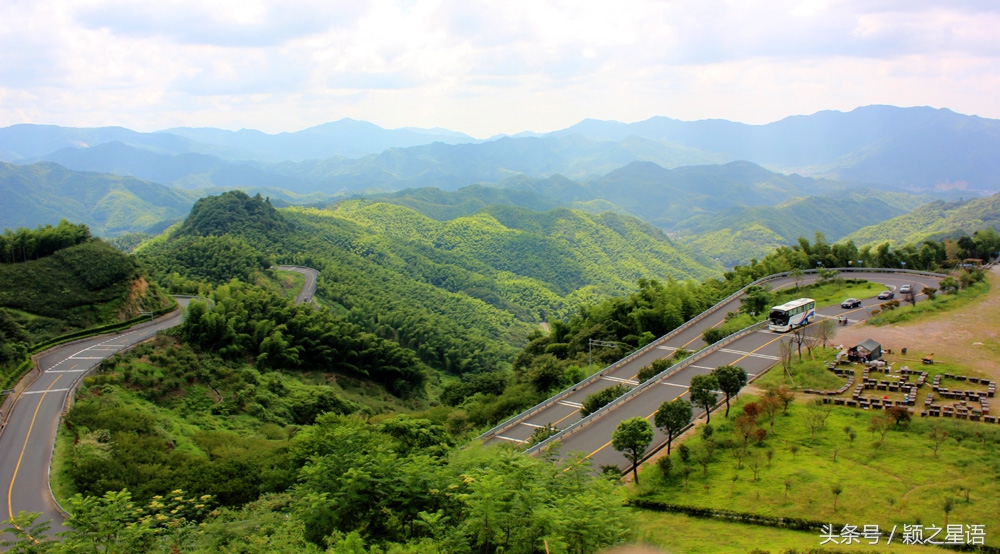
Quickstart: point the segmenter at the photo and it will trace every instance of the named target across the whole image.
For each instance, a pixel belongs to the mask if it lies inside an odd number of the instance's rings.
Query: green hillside
[[[814,196],[792,199],[776,206],[761,206],[730,209],[720,214],[697,215],[679,224],[678,241],[705,255],[715,258],[728,267],[762,258],[780,246],[794,243],[800,237],[812,237],[818,232],[835,241],[864,226],[904,214],[926,202],[929,198],[903,193],[892,193],[868,189],[853,189],[828,196]]]
[[[847,237],[860,245],[888,242],[894,244],[913,243],[928,239],[954,238],[963,235],[970,235],[977,230],[987,228],[1000,229],[1000,193],[988,197],[950,203],[941,201],[936,201],[920,207],[907,214],[873,225],[862,228],[852,233]]]
[[[182,191],[128,177],[105,174],[72,171],[53,163],[39,163],[27,166],[0,163],[0,195],[4,200],[0,205],[0,227],[31,227],[46,223],[56,224],[62,218],[86,224],[97,235],[112,235],[132,231],[144,231],[156,227],[160,222],[180,218],[187,212],[195,197]]]

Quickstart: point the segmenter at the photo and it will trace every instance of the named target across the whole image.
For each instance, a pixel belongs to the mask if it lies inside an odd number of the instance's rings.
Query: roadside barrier
[[[777,279],[793,276],[794,272],[788,271],[762,277],[743,287],[694,317],[675,329],[601,370],[530,408],[505,420],[480,435],[477,439],[484,441],[504,432],[526,419],[562,400],[579,389],[599,380],[605,375],[630,362],[637,357],[643,355],[705,319],[744,294],[749,287],[758,286]],[[916,270],[877,268],[855,268],[831,268],[830,270],[839,273],[867,273],[910,274],[942,278],[948,275]],[[802,277],[819,274],[820,269],[808,269],[801,272]]]
[[[526,450],[526,454],[534,454],[563,439],[589,426],[621,405],[658,384],[663,380],[682,370],[723,347],[739,339],[764,327],[767,322],[759,322],[734,333],[688,357],[651,378],[611,402],[595,412],[581,419],[564,429]]]

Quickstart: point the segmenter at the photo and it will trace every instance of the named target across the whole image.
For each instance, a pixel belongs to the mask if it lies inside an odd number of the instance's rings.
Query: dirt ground
[[[918,322],[877,327],[861,324],[839,329],[833,344],[854,345],[868,338],[876,339],[884,349],[892,349],[893,353],[886,356],[889,361],[897,360],[902,364],[912,367],[920,366],[920,356],[933,353],[936,361],[945,361],[967,367],[1000,382],[1000,265],[986,274],[992,288],[985,297],[970,306],[922,319]],[[908,348],[908,356],[901,356],[900,352],[903,347]]]
[[[954,311],[923,318],[918,322],[876,327],[861,324],[839,329],[832,344],[855,345],[871,337],[882,345],[884,349],[892,349],[893,353],[885,356],[888,360],[919,368],[922,356],[932,352],[937,361],[946,361],[978,371],[996,381],[1000,381],[1000,266],[995,266],[987,275],[991,288],[985,297],[972,305]],[[686,438],[698,432],[706,418],[702,417],[694,420],[695,426],[673,441],[674,445],[680,444]],[[740,394],[759,395],[762,391],[751,383]],[[665,447],[647,460],[647,464],[666,454]],[[903,347],[908,348],[908,356],[901,356],[900,352]],[[631,482],[631,472],[623,480]],[[723,412],[717,410],[713,415],[720,417]]]

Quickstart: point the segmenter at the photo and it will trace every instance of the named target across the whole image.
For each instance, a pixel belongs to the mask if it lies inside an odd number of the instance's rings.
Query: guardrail
[[[526,450],[526,454],[535,454],[553,443],[571,435],[590,425],[619,406],[629,401],[667,378],[727,345],[765,326],[767,322],[759,322],[740,330],[701,350],[697,353],[677,363],[639,385],[588,416],[581,419],[564,429]]]
[[[781,278],[793,276],[796,272],[788,271],[766,276],[756,280],[738,290],[673,330],[605,368],[557,393],[544,401],[518,414],[507,419],[480,435],[478,439],[484,441],[511,428],[519,422],[544,410],[568,396],[577,390],[598,380],[606,374],[630,362],[635,358],[646,353],[695,325],[745,293],[749,287],[756,286]],[[822,268],[823,271],[830,271],[852,273],[900,273],[939,277],[943,278],[948,275],[924,271],[887,268]],[[809,269],[800,271],[803,276],[818,274],[821,269]]]

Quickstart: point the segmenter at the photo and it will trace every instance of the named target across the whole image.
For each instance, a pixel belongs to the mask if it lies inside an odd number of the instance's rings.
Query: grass
[[[75,434],[64,425],[60,424],[57,433],[53,454],[50,481],[51,489],[58,503],[65,509],[68,505],[68,499],[72,497],[78,492],[72,479],[66,470],[74,444]]]
[[[948,294],[938,294],[933,301],[918,302],[915,306],[903,304],[898,308],[884,312],[868,320],[868,324],[876,326],[909,322],[939,313],[972,306],[977,303],[985,300],[990,288],[988,281],[980,281],[963,290]]]
[[[838,305],[845,299],[850,297],[862,299],[872,297],[887,289],[883,285],[871,282],[849,283],[843,280],[838,279],[829,282],[800,287],[799,289],[783,289],[776,292],[775,306],[803,296],[813,298],[817,303],[817,307],[823,307],[833,305]]]
[[[750,552],[760,547],[767,552],[779,553],[789,549],[804,551],[821,546],[819,534],[708,519],[695,518],[681,514],[636,510],[634,515],[636,536],[639,542],[655,546],[665,554],[693,554]],[[918,553],[945,552],[940,548],[911,545],[904,545],[896,539],[888,547],[882,540],[879,545],[868,545],[867,541],[849,546],[838,546],[836,550],[851,551],[878,551],[904,553]]]
[[[789,415],[776,417],[775,433],[764,440],[763,447],[751,446],[741,465],[730,448],[719,446],[705,475],[700,464],[682,463],[676,449],[672,456],[674,470],[666,479],[655,465],[647,465],[635,494],[668,503],[717,508],[775,516],[799,517],[860,525],[877,524],[884,528],[905,524],[944,525],[943,501],[949,496],[956,502],[947,522],[953,524],[985,524],[988,530],[1000,526],[1000,483],[994,478],[1000,466],[1000,426],[950,419],[916,419],[906,428],[890,429],[880,446],[878,436],[867,431],[873,412],[843,407],[825,406],[829,413],[825,426],[813,436],[807,424],[812,407],[800,398],[789,407]],[[736,441],[733,423],[719,417],[714,441],[721,445]],[[929,433],[935,425],[950,433],[935,455]],[[700,435],[684,442],[697,454],[704,446]],[[757,480],[749,467],[750,456],[761,460]],[[843,487],[835,510],[831,485],[837,483]],[[686,464],[694,469],[685,487],[682,469]],[[1000,537],[986,537],[987,545],[1000,546]],[[741,406],[753,397],[742,397],[736,405]],[[774,452],[769,464],[765,460],[768,449]],[[791,484],[785,499],[785,480]],[[852,443],[846,430],[856,433]],[[965,489],[969,489],[969,501],[965,500]]]
[[[290,299],[294,299],[305,284],[305,276],[297,272],[280,270],[276,270],[275,273],[281,293]]]
[[[794,390],[808,389],[829,390],[838,389],[844,384],[845,380],[826,369],[827,365],[834,359],[837,350],[833,348],[813,348],[814,359],[810,359],[803,349],[803,360],[799,362],[796,354],[789,372],[793,381],[789,381],[780,367],[776,367],[759,377],[754,383],[761,387],[767,388],[785,385]]]

